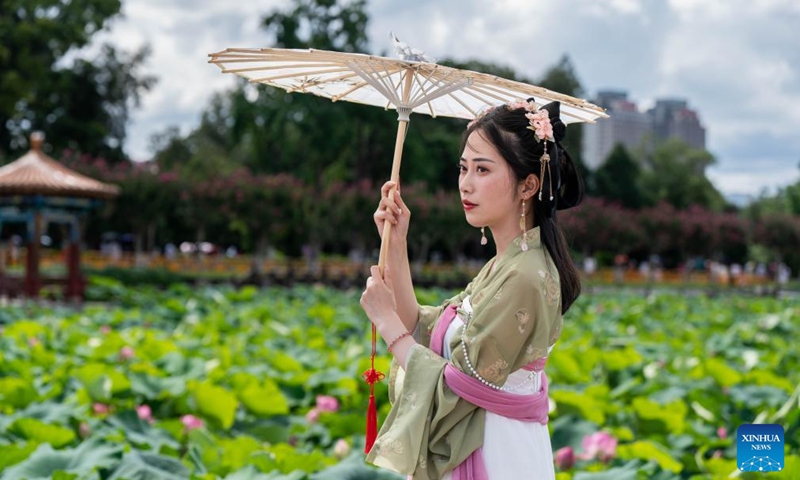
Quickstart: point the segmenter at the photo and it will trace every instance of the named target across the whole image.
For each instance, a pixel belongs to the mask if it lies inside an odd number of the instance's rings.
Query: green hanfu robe
[[[538,226],[515,239],[500,258],[495,257],[486,264],[464,291],[437,307],[420,306],[416,336],[418,343],[410,349],[404,371],[395,361],[390,375],[390,396],[393,406],[379,433],[377,440],[367,457],[367,462],[400,473],[412,475],[414,480],[438,480],[447,472],[452,470],[483,444],[485,411],[461,398],[446,386],[442,372],[448,362],[461,371],[470,374],[462,346],[464,342],[469,358],[479,375],[494,385],[503,385],[509,374],[547,355],[548,350],[558,339],[562,328],[561,297],[559,274],[547,250],[542,245]],[[459,308],[458,312],[466,325],[459,328],[450,343],[452,355],[449,362],[428,349],[435,324],[448,305],[459,305],[468,295],[472,307],[471,317]],[[527,248],[521,248],[524,237]]]

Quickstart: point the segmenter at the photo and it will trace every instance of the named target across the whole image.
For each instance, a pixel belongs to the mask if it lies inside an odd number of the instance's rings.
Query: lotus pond
[[[368,364],[369,328],[358,302],[360,291],[339,291],[322,287],[275,289],[193,288],[177,285],[165,290],[129,289],[112,280],[93,277],[89,291],[91,300],[80,311],[27,304],[0,308],[0,479],[204,479],[255,480],[398,479],[402,477],[363,466],[363,436],[367,389],[360,376]],[[725,478],[736,470],[736,428],[744,423],[777,423],[785,428],[785,467],[775,478],[800,478],[800,306],[796,300],[734,297],[705,298],[661,293],[647,297],[618,292],[584,295],[566,316],[564,331],[548,362],[551,395],[550,427],[559,480],[696,479]],[[436,304],[454,292],[428,290],[417,292],[421,303]],[[389,411],[384,381],[377,391],[382,417]],[[378,368],[386,373],[389,359],[382,344]]]

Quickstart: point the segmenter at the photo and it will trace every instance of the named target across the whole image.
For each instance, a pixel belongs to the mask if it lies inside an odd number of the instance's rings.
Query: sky
[[[653,104],[657,98],[684,98],[698,112],[707,132],[707,148],[718,161],[707,172],[714,185],[728,197],[752,196],[797,182],[800,177],[800,4],[795,0],[410,0],[404,1],[368,0],[370,54],[392,52],[388,33],[390,29],[404,42],[435,58],[475,59],[508,65],[527,78],[538,78],[565,54],[569,55],[589,101],[601,89],[623,90],[643,109]],[[270,47],[272,40],[260,26],[262,18],[273,9],[291,6],[290,0],[251,0],[233,3],[220,0],[123,0],[122,13],[96,40],[132,50],[147,44],[153,49],[145,70],[159,77],[157,85],[145,95],[141,108],[133,112],[126,150],[137,161],[151,158],[150,137],[170,126],[179,126],[185,134],[195,127],[212,94],[233,87],[236,78],[207,63],[207,55],[231,47]]]

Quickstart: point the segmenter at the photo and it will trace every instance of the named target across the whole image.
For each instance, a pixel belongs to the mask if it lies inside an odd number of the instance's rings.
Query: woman
[[[393,203],[388,200],[392,182],[384,185],[380,204],[374,216],[379,232],[386,220],[394,224],[384,280],[374,266],[360,303],[394,354],[390,388],[393,406],[366,461],[420,479],[554,479],[554,468],[547,426],[548,400],[544,368],[548,353],[560,335],[563,316],[580,293],[580,281],[555,217],[556,210],[575,206],[582,200],[583,184],[569,156],[559,147],[566,129],[559,117],[559,104],[555,102],[538,109],[532,99],[493,108],[470,123],[464,135],[459,170],[459,190],[468,223],[483,230],[490,228],[497,252],[462,292],[438,307],[418,306],[414,295],[405,241],[411,215],[398,190]],[[404,371],[402,386],[392,384]]]

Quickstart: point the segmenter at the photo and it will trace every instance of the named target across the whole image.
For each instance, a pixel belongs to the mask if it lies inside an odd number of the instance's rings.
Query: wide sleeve
[[[404,381],[396,397],[396,401],[380,432],[378,439],[367,457],[367,462],[405,474],[413,474],[413,479],[438,479],[463,461],[483,443],[485,411],[462,399],[446,386],[443,375],[447,361],[419,343],[409,351]],[[509,374],[545,353],[555,315],[560,309],[560,303],[548,297],[546,278],[539,276],[538,269],[532,272],[514,268],[505,273],[499,272],[496,281],[481,287],[481,291],[471,296],[473,313],[463,337],[466,343],[463,348],[460,329],[450,344],[453,355],[449,362],[458,369],[473,376],[470,362],[481,376],[494,383],[501,385]],[[470,360],[466,362],[465,349]]]
[[[471,294],[472,284],[471,282],[464,291],[445,301],[441,305],[435,306],[422,305],[419,307],[416,327],[412,333],[416,342],[426,347],[429,347],[433,330],[436,322],[441,315],[445,308],[452,304],[460,305],[464,298]],[[396,359],[392,357],[388,378],[389,400],[392,405],[396,402],[397,392],[404,381],[405,371]]]

